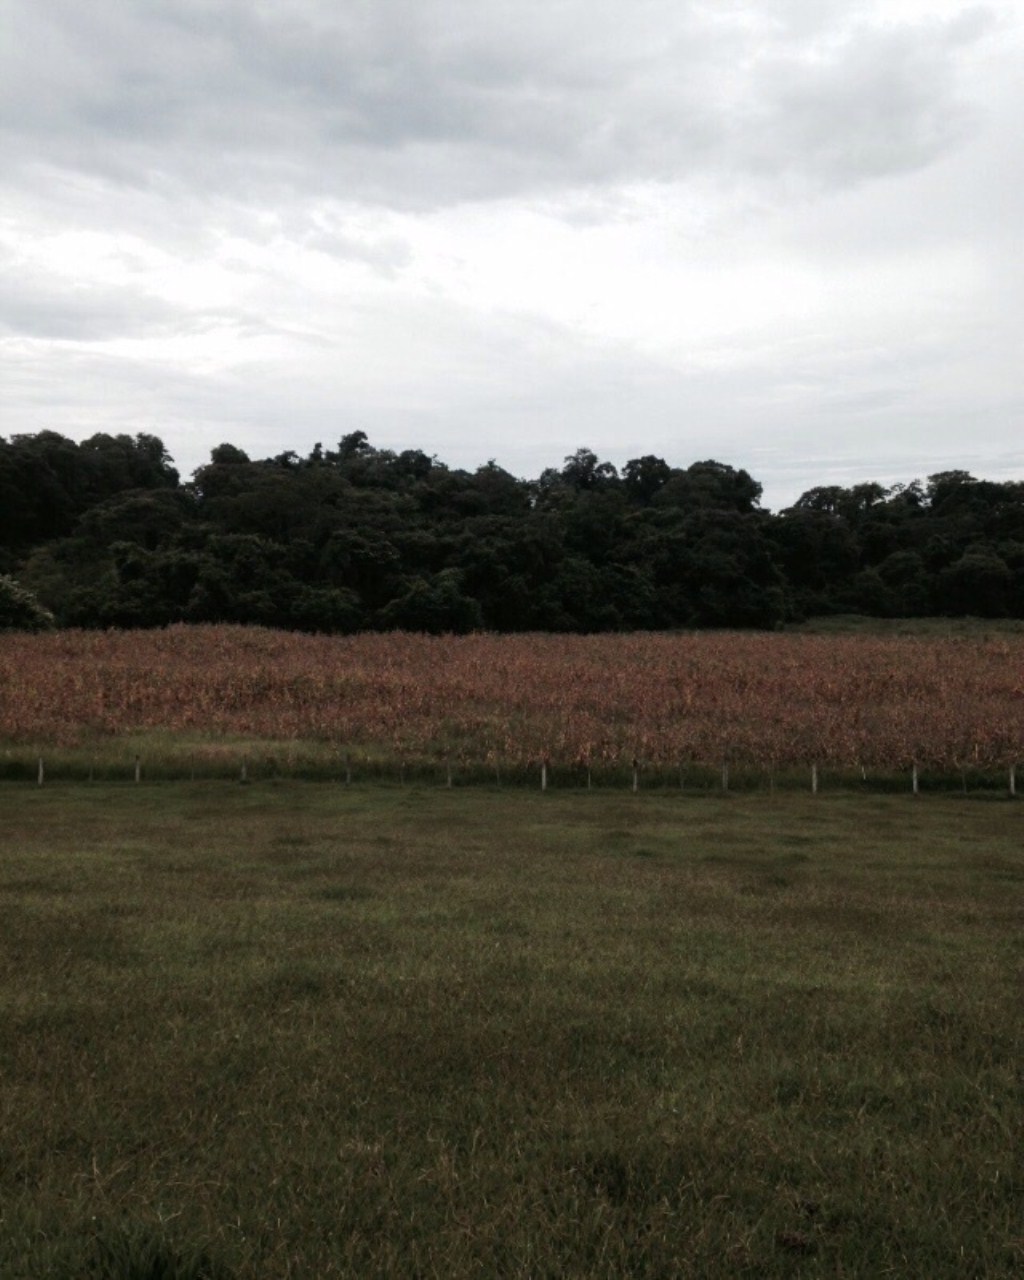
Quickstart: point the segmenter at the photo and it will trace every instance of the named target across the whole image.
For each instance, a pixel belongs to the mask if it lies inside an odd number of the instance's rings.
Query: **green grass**
[[[818,615],[799,623],[788,625],[785,629],[789,631],[819,634],[909,635],[978,637],[1006,634],[1018,634],[1024,630],[1024,620],[1009,618],[983,618],[975,616],[882,618],[858,614]]]
[[[273,740],[150,731],[113,737],[104,735],[77,746],[0,742],[0,782],[36,783],[42,759],[44,784],[77,782],[95,784],[167,782],[316,782],[441,787],[486,786],[540,788],[540,763],[507,762],[487,763],[427,752],[402,759],[383,747],[351,747],[313,739]],[[713,794],[723,791],[722,763],[655,764],[641,761],[639,780],[641,790]],[[821,790],[860,793],[908,793],[912,786],[910,770],[820,765],[817,773]],[[918,787],[929,792],[982,792],[1009,794],[1009,770],[991,765],[952,770],[921,763]],[[774,767],[734,759],[728,766],[729,792],[810,791],[811,765]],[[547,776],[551,789],[589,789],[604,790],[631,791],[633,778],[631,763],[595,763],[592,767],[555,760],[548,764]]]
[[[996,797],[627,794],[202,783],[191,785],[4,786],[0,791],[0,1274],[7,1278],[463,1277],[1016,1276],[1024,1269],[1021,975],[1024,968],[1024,810]]]

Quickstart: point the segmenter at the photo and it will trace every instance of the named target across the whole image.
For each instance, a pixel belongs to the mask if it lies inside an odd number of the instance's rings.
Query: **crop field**
[[[691,767],[756,769],[765,774],[813,766],[857,775],[921,768],[948,775],[997,770],[1004,782],[1024,753],[1024,634],[909,636],[708,633],[577,636],[540,635],[440,637],[396,633],[324,637],[224,626],[171,628],[161,631],[0,636],[0,745],[25,767],[42,746],[85,755],[162,734],[161,752],[209,760],[240,744],[275,744],[269,754],[295,756],[301,746],[322,761],[354,758],[360,763],[399,762],[412,768],[441,762],[493,776],[539,766],[600,772],[637,764],[663,778]]]
[[[159,1277],[165,1280],[299,1280],[378,1276],[567,1278],[793,1276],[1009,1277],[1023,1274],[1024,857],[1019,806],[999,797],[856,795],[695,796],[262,783],[248,786],[185,785],[0,787],[0,1273],[8,1280]]]

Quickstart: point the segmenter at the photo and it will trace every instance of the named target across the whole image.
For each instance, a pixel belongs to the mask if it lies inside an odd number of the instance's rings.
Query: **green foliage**
[[[936,594],[940,612],[952,615],[974,615],[982,617],[1002,617],[1007,615],[1014,584],[1010,569],[998,554],[986,547],[971,548],[959,559],[939,573],[936,585]]]
[[[454,570],[447,570],[430,578],[417,577],[409,583],[404,592],[381,610],[377,616],[378,625],[385,630],[399,629],[437,634],[451,633],[464,634],[481,628],[483,623],[482,614],[478,603],[461,590],[461,573]]]
[[[42,606],[34,594],[9,575],[0,575],[0,631],[13,630],[38,631],[51,629],[56,624],[53,615]]]
[[[776,516],[760,509],[761,486],[748,472],[710,458],[678,468],[651,454],[628,460],[620,470],[583,447],[530,481],[515,478],[492,461],[472,472],[454,469],[418,448],[399,452],[373,447],[364,431],[353,431],[329,449],[318,443],[306,458],[290,451],[260,461],[224,442],[183,486],[156,436],[95,436],[79,445],[52,432],[0,441],[0,571],[14,574],[64,626],[161,626],[178,621],[242,622],[341,633],[373,626],[422,630],[575,631],[694,627],[770,628],[802,618],[855,610],[878,616],[1024,616],[1024,483],[989,483],[957,470],[889,488],[874,483],[815,487]]]

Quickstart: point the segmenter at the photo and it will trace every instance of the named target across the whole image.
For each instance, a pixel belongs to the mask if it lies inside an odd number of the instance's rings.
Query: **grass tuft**
[[[97,1280],[234,1280],[233,1273],[216,1260],[203,1248],[183,1247],[173,1241],[163,1230],[137,1224],[125,1225],[104,1224],[95,1231],[92,1243],[92,1253],[86,1265],[86,1275]]]

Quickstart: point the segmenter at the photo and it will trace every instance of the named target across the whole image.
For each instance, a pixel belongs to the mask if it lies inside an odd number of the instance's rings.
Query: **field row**
[[[330,638],[239,627],[176,627],[148,632],[72,632],[0,636],[0,738],[10,746],[46,744],[73,749],[127,734],[168,733],[194,738],[323,743],[337,753],[357,750],[375,759],[517,768],[556,764],[584,769],[630,766],[745,765],[769,771],[813,764],[822,768],[908,770],[915,764],[944,771],[1009,767],[1024,756],[1024,637],[840,636],[717,633],[580,636],[543,635],[436,637],[398,633]]]

